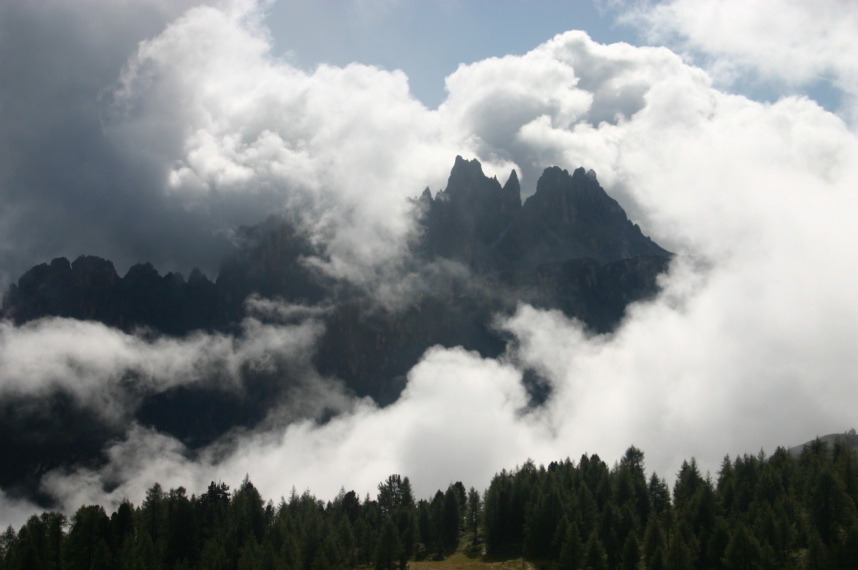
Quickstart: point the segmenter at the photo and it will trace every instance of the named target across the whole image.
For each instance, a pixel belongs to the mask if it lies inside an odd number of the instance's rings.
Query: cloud
[[[676,44],[703,63],[720,80],[728,84],[740,80],[773,81],[790,86],[811,85],[819,81],[829,81],[844,94],[841,112],[854,124],[858,118],[856,105],[858,94],[858,64],[850,55],[858,49],[858,40],[853,32],[858,24],[858,13],[850,3],[840,0],[827,0],[810,4],[794,0],[778,0],[761,7],[750,3],[675,1],[662,3],[641,3],[626,11],[623,19],[638,26],[654,42]]]
[[[437,114],[428,111],[410,95],[405,74],[354,64],[341,68],[323,65],[309,74],[269,55],[270,43],[257,27],[247,25],[248,14],[230,14],[207,6],[190,10],[158,36],[142,44],[126,65],[114,94],[111,133],[118,140],[157,156],[169,167],[167,192],[191,210],[204,210],[224,223],[235,222],[235,211],[243,208],[259,219],[267,212],[300,203],[308,233],[328,248],[330,272],[360,281],[366,267],[400,255],[402,240],[411,230],[407,197],[417,195],[427,183],[439,187],[452,158],[464,147],[445,132]]]
[[[717,78],[665,48],[597,44],[581,31],[562,34],[524,54],[465,64],[447,79],[448,99],[436,110],[426,109],[409,94],[406,75],[357,64],[303,71],[271,56],[261,14],[253,5],[190,8],[135,48],[103,97],[105,130],[91,137],[124,157],[110,166],[115,175],[146,174],[135,186],[154,212],[169,212],[166,226],[189,220],[203,233],[285,206],[300,204],[306,228],[329,255],[319,262],[331,273],[367,285],[386,281],[392,296],[398,286],[397,261],[411,229],[405,200],[427,185],[439,190],[456,153],[479,157],[488,172],[503,177],[515,166],[530,189],[544,165],[594,168],[604,186],[657,241],[678,253],[658,299],[632,307],[622,326],[610,336],[589,336],[574,320],[525,306],[500,324],[515,340],[505,356],[491,361],[459,349],[432,348],[411,372],[402,398],[385,409],[345,394],[336,380],[305,376],[306,384],[253,431],[234,431],[191,458],[180,442],[135,424],[108,451],[108,464],[98,470],[54,471],[43,483],[69,510],[84,502],[138,501],[154,481],[199,492],[214,478],[236,485],[247,473],[267,498],[287,495],[293,486],[330,498],[342,486],[369,493],[391,472],[410,476],[420,497],[455,480],[485,488],[492,473],[532,457],[543,462],[593,451],[612,463],[632,443],[646,451],[648,467],[669,478],[692,455],[713,471],[724,454],[769,450],[851,427],[858,363],[851,341],[858,337],[858,304],[854,301],[858,207],[858,141],[847,123],[806,97],[787,96],[766,104],[720,90]],[[111,397],[119,369],[142,370],[157,391],[176,379],[192,381],[201,364],[257,362],[310,350],[315,310],[254,299],[256,317],[239,337],[198,336],[176,342],[125,335],[87,322],[45,321],[20,328],[2,325],[6,385],[18,388],[32,375],[35,387],[46,386],[78,365],[83,398]],[[836,47],[844,36],[836,29],[791,78],[803,82],[812,71],[851,73]],[[766,66],[736,34],[706,50],[747,66]],[[526,409],[523,369],[534,368],[554,387],[542,408]],[[799,9],[788,3],[763,40],[780,62],[793,53],[779,40]],[[685,3],[675,2],[645,13],[684,31]],[[323,422],[294,416],[305,399],[318,411],[329,405],[339,413]],[[126,255],[146,236],[146,232],[119,240]],[[737,21],[738,30],[755,30],[756,15]],[[130,150],[143,162],[127,162]]]
[[[553,163],[572,168],[583,164],[596,169],[604,183],[613,185],[617,142],[610,135],[645,106],[646,94],[657,86],[683,76],[708,88],[708,77],[665,49],[596,44],[583,31],[563,34],[522,56],[494,58],[461,67],[446,80],[449,97],[437,110],[428,110],[409,94],[406,75],[354,63],[343,68],[321,65],[310,74],[270,55],[270,41],[250,12],[229,13],[209,6],[191,9],[158,36],[142,43],[125,67],[113,93],[109,130],[113,139],[170,165],[166,192],[190,211],[203,211],[224,225],[239,211],[261,217],[265,212],[299,204],[308,233],[325,246],[327,258],[318,264],[333,275],[377,287],[379,268],[397,261],[413,228],[407,199],[427,185],[440,190],[453,155],[478,156],[488,174],[505,178],[513,167],[520,171],[526,193],[532,192],[542,168]],[[563,150],[549,140],[555,132],[573,134],[574,143],[562,138]]]
[[[102,127],[104,93],[115,81],[124,63],[139,41],[155,35],[196,1],[137,0],[133,1],[84,0],[77,2],[5,2],[0,5],[0,73],[4,78],[0,99],[5,118],[0,125],[0,248],[0,288],[5,289],[9,282],[37,262],[60,256],[74,258],[85,252],[114,259],[121,268],[146,259],[162,268],[186,271],[197,264],[211,273],[230,243],[222,236],[213,235],[212,225],[203,214],[184,212],[162,194],[164,172],[138,149],[122,149],[106,136]]]
[[[688,92],[710,96],[710,79],[703,71],[684,64],[677,55],[664,48],[638,48],[625,44],[602,45],[592,41],[583,31],[571,31],[557,36],[522,56],[508,56],[502,59],[490,59],[461,67],[447,79],[448,99],[440,108],[440,112],[456,118],[453,122],[467,128],[477,142],[480,156],[501,156],[520,167],[525,195],[535,190],[536,181],[546,165],[558,165],[571,170],[582,165],[597,172],[600,182],[609,188],[634,219],[646,214],[636,209],[636,203],[625,196],[622,186],[617,189],[619,149],[628,131],[627,123],[646,107],[649,94],[670,84],[681,83],[688,86]]]
[[[524,307],[506,324],[519,340],[517,359],[541,370],[554,389],[544,414],[556,432],[556,441],[571,450],[595,449],[605,458],[618,458],[631,442],[646,452],[648,467],[671,479],[682,460],[696,455],[703,468],[716,473],[721,456],[764,449],[770,453],[778,446],[797,445],[819,434],[843,431],[853,422],[848,403],[858,396],[852,378],[856,363],[847,346],[855,331],[853,308],[847,317],[836,312],[848,306],[843,285],[812,287],[819,296],[833,295],[838,301],[819,303],[807,298],[807,282],[816,280],[815,271],[799,275],[781,260],[768,262],[759,257],[752,262],[699,267],[678,260],[666,282],[666,291],[658,301],[634,307],[625,325],[608,337],[588,337],[579,326],[560,315]],[[785,279],[794,280],[784,288]]]
[[[2,513],[0,521],[5,529],[11,526],[15,529],[22,527],[31,516],[42,510],[36,505],[27,501],[9,497],[0,489],[0,513]]]
[[[251,318],[244,320],[241,335],[193,333],[184,338],[150,337],[144,332],[129,334],[95,322],[55,318],[35,321],[18,327],[7,321],[0,321],[0,397],[22,396],[43,397],[57,390],[69,393],[78,403],[105,420],[115,423],[126,422],[132,416],[143,397],[183,385],[195,385],[238,393],[243,389],[243,377],[249,372],[282,374],[282,363],[287,362],[293,368],[307,367],[308,352],[320,331],[318,320],[306,319],[291,325],[266,324]]]
[[[680,77],[708,89],[708,77],[666,49],[596,44],[583,32],[567,32],[522,56],[494,58],[462,66],[445,81],[450,96],[437,110],[428,110],[409,93],[406,75],[359,64],[337,67],[322,65],[308,73],[270,55],[270,40],[249,12],[228,13],[209,6],[189,10],[159,35],[143,43],[127,63],[113,93],[109,130],[113,139],[170,165],[166,192],[189,210],[205,212],[225,225],[239,211],[261,217],[266,212],[299,204],[307,231],[325,247],[328,258],[319,264],[331,274],[376,287],[379,268],[397,261],[413,228],[408,201],[427,185],[438,191],[455,154],[479,157],[487,173],[504,179],[514,167],[521,173],[526,194],[532,192],[543,167],[554,163],[571,169],[584,164],[597,170],[605,184],[613,185],[617,142],[610,135],[623,136],[619,125],[644,108],[648,91]],[[561,137],[563,150],[550,140],[554,133],[572,133],[573,142]]]
[[[408,387],[397,402],[381,410],[368,400],[355,401],[352,409],[321,425],[310,419],[290,424],[280,431],[261,430],[244,436],[225,454],[221,442],[204,451],[200,463],[187,461],[178,442],[142,428],[132,429],[126,440],[113,446],[108,453],[112,463],[98,472],[83,470],[71,473],[53,472],[44,482],[46,490],[63,498],[67,508],[82,501],[119,501],[123,496],[139,496],[155,481],[201,490],[210,480],[239,481],[247,472],[263,493],[270,498],[287,495],[290,488],[309,489],[320,496],[332,497],[343,486],[371,493],[381,479],[392,472],[408,474],[419,496],[428,496],[451,477],[467,474],[474,484],[483,484],[497,471],[542,447],[543,427],[525,414],[527,398],[518,372],[508,364],[484,359],[460,349],[432,348],[410,373]],[[106,496],[101,488],[106,481],[122,481],[121,485]],[[158,456],[156,463],[147,463],[144,458]]]

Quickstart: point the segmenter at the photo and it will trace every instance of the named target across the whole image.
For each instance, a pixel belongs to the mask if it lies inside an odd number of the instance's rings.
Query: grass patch
[[[409,561],[409,568],[412,570],[428,570],[432,569],[437,570],[465,570],[469,569],[478,570],[487,570],[491,569],[504,570],[535,570],[536,567],[531,563],[519,558],[500,561],[486,561],[479,557],[469,557],[463,552],[459,551],[451,555],[442,561]]]

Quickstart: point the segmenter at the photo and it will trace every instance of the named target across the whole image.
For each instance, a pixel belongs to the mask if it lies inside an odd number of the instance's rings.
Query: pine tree
[[[667,512],[671,506],[670,501],[670,491],[665,481],[653,473],[650,478],[647,489],[653,512],[657,514],[661,514]]]
[[[79,508],[72,518],[70,531],[65,543],[64,560],[64,566],[69,570],[100,570],[109,568],[108,549],[107,544],[109,540],[109,520],[102,507],[94,505]]]
[[[250,481],[246,475],[245,478],[233,497],[230,504],[230,514],[235,526],[236,530],[238,548],[242,548],[251,540],[257,544],[261,543],[266,523],[266,516],[263,499],[254,485]]]
[[[459,499],[457,491],[452,484],[447,490],[444,496],[444,507],[441,528],[441,541],[446,552],[452,552],[458,547],[459,539],[460,514]]]
[[[608,570],[608,566],[607,555],[596,531],[592,531],[584,549],[583,567],[588,570]]]
[[[512,482],[512,477],[506,470],[502,471],[494,476],[486,493],[483,513],[484,517],[485,539],[487,551],[492,556],[499,554],[509,546],[511,538],[509,511]]]
[[[381,530],[376,547],[375,566],[376,570],[392,570],[399,566],[400,556],[403,551],[402,546],[399,540],[397,529],[392,521],[388,518]]]
[[[827,546],[834,543],[836,533],[847,499],[839,488],[838,482],[829,468],[826,466],[820,470],[811,492],[811,516],[816,529],[823,543]]]
[[[623,551],[621,561],[622,562],[621,567],[624,570],[636,570],[640,562],[641,554],[640,544],[636,534],[633,530],[627,537],[623,546]]]
[[[0,567],[5,568],[12,568],[12,559],[18,546],[17,541],[17,534],[12,526],[10,524],[0,536]]]
[[[574,522],[567,524],[567,528],[560,552],[559,565],[560,570],[578,570],[584,558],[584,548],[581,540],[578,525]]]
[[[761,548],[759,543],[755,537],[750,533],[745,525],[740,523],[732,534],[730,541],[725,549],[724,562],[727,567],[736,570],[751,570],[759,567],[762,557]]]
[[[472,544],[478,544],[478,524],[480,520],[482,511],[482,503],[480,493],[472,487],[468,490],[467,509],[467,524],[472,533]]]
[[[525,527],[525,534],[524,555],[532,559],[555,559],[557,555],[553,546],[554,529],[559,525],[563,512],[563,502],[559,490],[550,480],[546,480],[534,494],[528,508],[527,521]]]
[[[213,570],[225,570],[229,567],[227,559],[227,554],[220,542],[212,538],[206,541],[202,548],[198,567]]]
[[[694,565],[695,555],[694,550],[685,534],[684,529],[679,528],[676,532],[672,533],[668,542],[666,553],[666,567],[672,570],[692,570],[696,567]]]
[[[645,532],[643,549],[645,564],[648,570],[659,570],[664,568],[665,556],[666,542],[660,521],[658,516],[651,516]]]

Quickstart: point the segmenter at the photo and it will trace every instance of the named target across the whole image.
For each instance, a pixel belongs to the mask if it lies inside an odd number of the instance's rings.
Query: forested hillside
[[[850,568],[858,567],[858,456],[838,439],[831,445],[817,438],[796,457],[781,447],[772,455],[725,457],[717,475],[702,474],[694,459],[681,463],[672,492],[659,474],[646,474],[643,451],[631,446],[619,462],[609,467],[597,454],[537,467],[533,462],[496,474],[484,494],[456,483],[426,499],[415,500],[408,477],[392,475],[379,484],[375,498],[342,491],[333,501],[320,501],[307,491],[273,503],[265,500],[247,477],[234,492],[226,484],[212,482],[204,494],[189,496],[182,486],[168,491],[155,484],[138,507],[125,500],[110,516],[100,505],[83,505],[69,518],[55,511],[32,516],[18,531],[9,526],[0,540],[0,569],[194,569],[405,568],[411,560],[440,560],[462,546],[476,561],[524,557],[541,567],[569,569]]]

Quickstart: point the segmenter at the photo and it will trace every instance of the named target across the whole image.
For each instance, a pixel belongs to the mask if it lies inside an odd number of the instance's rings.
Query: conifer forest
[[[319,500],[308,490],[274,502],[263,497],[248,477],[235,489],[215,481],[199,496],[181,487],[167,490],[155,483],[139,506],[124,500],[112,514],[99,505],[82,505],[70,518],[56,511],[33,515],[19,530],[8,526],[0,539],[0,570],[204,569],[243,569],[407,568],[411,560],[441,561],[459,549],[475,560],[493,561],[523,558],[539,568],[607,570],[841,568],[858,568],[858,462],[855,451],[838,440],[831,445],[817,438],[797,454],[780,447],[774,453],[725,457],[717,474],[702,474],[694,458],[681,464],[671,490],[664,477],[645,471],[644,453],[632,445],[613,467],[594,454],[538,466],[531,461],[496,474],[484,493],[457,482],[431,497],[416,499],[408,477],[393,474],[379,484],[375,497],[342,491],[332,501]]]

